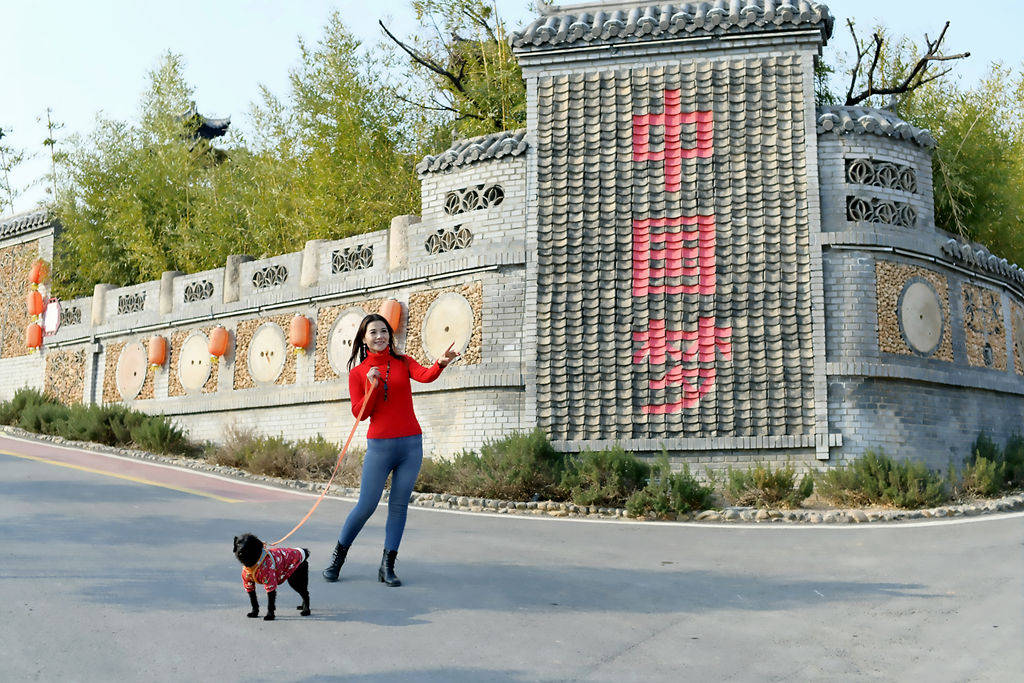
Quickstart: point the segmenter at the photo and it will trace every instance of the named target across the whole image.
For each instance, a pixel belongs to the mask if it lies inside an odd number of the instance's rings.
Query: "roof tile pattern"
[[[52,217],[47,209],[40,210],[19,214],[12,217],[4,218],[0,218],[0,239],[5,239],[13,237],[41,228],[49,226],[52,222]]]
[[[798,435],[813,432],[814,408],[809,231],[801,67],[796,57],[759,58],[547,76],[539,78],[537,145],[538,169],[538,422],[554,440],[711,436]],[[650,270],[664,269],[664,283],[686,293],[636,295],[634,288],[634,225],[637,220],[713,215],[715,287],[698,292],[696,268],[671,269],[651,251]],[[731,359],[720,352],[698,362],[703,381],[714,367],[714,385],[694,405],[654,414],[643,407],[678,403],[683,388],[658,382],[673,364],[664,353],[636,363],[643,350],[634,335],[653,329],[652,320],[664,320],[668,330],[691,334],[701,321],[714,318],[716,326],[731,327]],[[677,90],[682,112],[712,111],[713,138],[709,155],[684,155],[679,164],[634,159],[634,117],[665,111],[667,90]],[[665,126],[651,124],[646,145],[654,159],[665,146]],[[682,149],[700,149],[699,123],[679,130]]]
[[[475,163],[499,158],[519,156],[527,150],[528,144],[524,139],[527,129],[516,129],[457,141],[447,151],[435,156],[426,156],[415,168],[420,175],[448,171]]]
[[[518,52],[567,46],[571,47],[603,43],[639,42],[680,37],[696,33],[711,33],[715,34],[772,30],[783,28],[819,28],[825,41],[832,35],[833,19],[826,5],[806,0],[714,0],[710,2],[694,2],[654,5],[630,5],[540,17],[522,30],[510,34],[510,43]]]
[[[817,134],[833,133],[838,135],[855,134],[871,134],[910,141],[928,149],[936,147],[936,141],[928,130],[915,127],[899,118],[895,113],[886,110],[863,107],[837,106],[823,106],[817,108]]]

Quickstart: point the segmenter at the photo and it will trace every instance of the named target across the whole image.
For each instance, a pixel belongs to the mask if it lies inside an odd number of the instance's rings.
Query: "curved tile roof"
[[[891,111],[864,107],[836,106],[823,106],[817,108],[817,131],[819,135],[830,132],[840,135],[849,134],[872,134],[907,140],[927,148],[934,148],[937,144],[929,130],[918,128],[904,121]]]
[[[527,150],[529,144],[524,140],[526,128],[507,131],[457,141],[446,151],[435,156],[426,156],[415,168],[420,175],[447,171],[474,163],[498,158],[518,156]]]
[[[831,36],[834,21],[826,5],[809,0],[714,0],[706,2],[693,2],[654,5],[634,4],[604,6],[600,3],[566,8],[564,13],[542,16],[523,29],[510,33],[510,43],[517,52],[561,46],[577,46],[608,42],[624,43],[663,39],[703,32],[718,34],[759,31],[806,26],[820,29],[824,40]],[[553,7],[557,13],[563,8]]]
[[[42,209],[19,214],[5,218],[0,218],[0,239],[5,239],[48,226],[53,222],[50,213],[48,209]]]
[[[979,270],[991,273],[1013,281],[1024,286],[1024,271],[1018,265],[1011,263],[1006,259],[994,255],[983,246],[962,242],[954,238],[950,238],[942,246],[942,252],[951,259]]]

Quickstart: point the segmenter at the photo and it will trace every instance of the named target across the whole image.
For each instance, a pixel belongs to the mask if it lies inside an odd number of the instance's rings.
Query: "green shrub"
[[[191,445],[183,431],[172,424],[168,418],[161,416],[150,416],[130,427],[130,434],[131,440],[135,445],[144,450],[157,453],[194,454],[195,448]]]
[[[416,484],[416,490],[425,493],[454,493],[456,476],[454,461],[445,459],[424,458]]]
[[[138,411],[130,410],[122,406],[116,405],[106,406],[105,418],[109,429],[114,439],[118,445],[127,445],[133,443],[132,430],[138,427],[150,417]]]
[[[243,469],[247,467],[250,455],[255,449],[256,436],[253,432],[230,425],[226,430],[223,443],[216,445],[211,445],[207,447],[205,456],[207,460],[215,464]]]
[[[248,456],[246,465],[248,470],[255,474],[294,479],[301,476],[301,465],[298,450],[294,444],[280,437],[259,437],[253,441],[253,447]]]
[[[315,481],[327,481],[332,473],[341,450],[341,446],[318,436],[298,441],[296,445],[301,473],[304,478]],[[350,445],[333,483],[341,486],[359,487],[364,451]]]
[[[1024,437],[1019,433],[1014,433],[1008,440],[1006,446],[1003,451],[1003,461],[1005,464],[1005,486],[1009,488],[1024,486]]]
[[[972,458],[973,462],[968,462],[960,476],[956,489],[958,494],[963,495],[980,497],[991,496],[999,492],[1005,484],[1005,473],[1006,465],[1002,462],[996,462],[985,457],[978,457]]]
[[[667,451],[663,452],[657,463],[651,467],[651,478],[647,485],[633,493],[626,501],[626,510],[633,517],[652,516],[664,519],[671,519],[680,514],[695,510],[701,510],[710,507],[714,488],[701,484],[691,473],[688,466],[684,464],[682,471],[675,473],[671,472]]]
[[[28,406],[53,405],[60,403],[54,398],[34,389],[24,387],[17,390],[11,400],[0,403],[0,423],[10,425],[18,425],[22,413]]]
[[[18,426],[28,431],[45,434],[59,434],[70,413],[67,407],[57,403],[45,402],[47,403],[28,403],[20,411]]]
[[[840,506],[854,506],[878,504],[904,508],[914,508],[935,506],[948,500],[950,493],[942,476],[918,462],[895,461],[887,455],[870,450],[849,465],[828,470],[820,475],[817,488],[819,493],[826,499]]]
[[[992,463],[996,463],[1002,461],[1003,457],[1003,450],[982,430],[971,448],[971,454],[969,458],[971,462],[976,458],[980,457],[985,459]]]
[[[566,468],[561,481],[561,487],[566,490],[571,500],[578,505],[591,505],[619,507],[635,492],[644,487],[651,471],[651,467],[619,447],[615,446],[601,451],[586,451],[570,456],[566,460]]]
[[[782,507],[795,508],[813,492],[813,477],[807,474],[798,481],[795,469],[789,465],[774,470],[768,465],[757,464],[741,471],[728,467],[725,494],[735,505],[766,507]]]
[[[446,487],[448,493],[477,497],[515,500],[564,499],[565,494],[560,484],[564,468],[564,456],[553,449],[543,431],[538,429],[528,433],[514,433],[502,439],[485,443],[478,453],[469,450],[458,454],[447,464],[430,465],[426,473],[421,472],[420,490],[441,482],[431,478],[441,474],[447,478]]]
[[[59,435],[68,439],[111,445],[116,445],[117,441],[107,421],[107,410],[95,405],[86,406],[78,404],[68,407],[68,414],[66,420],[61,424],[57,426]]]

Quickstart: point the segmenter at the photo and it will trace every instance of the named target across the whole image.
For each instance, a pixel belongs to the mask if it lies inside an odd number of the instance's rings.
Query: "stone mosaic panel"
[[[966,341],[968,362],[972,366],[1006,371],[1007,354],[1001,297],[1000,292],[965,283],[962,287],[963,318]]]
[[[538,81],[538,422],[555,439],[797,435],[814,431],[814,406],[809,227],[804,149],[805,105],[799,59],[788,56],[672,65],[541,77]]]
[[[354,308],[362,309],[366,313],[377,312],[385,299],[373,299],[334,306],[324,307],[318,310],[316,321],[316,329],[314,375],[314,381],[324,381],[336,379],[343,374],[334,371],[328,358],[330,333],[338,317],[344,313]]]
[[[878,341],[880,350],[887,353],[924,356],[951,362],[953,358],[948,289],[948,282],[944,275],[924,268],[881,260],[875,262],[876,284],[876,305],[878,321]],[[939,302],[939,322],[938,341],[932,348],[924,340],[927,336],[926,329],[921,327],[932,317],[926,293],[921,287],[923,283],[928,284]]]
[[[177,331],[171,335],[169,352],[168,375],[168,396],[173,397],[185,396],[187,393],[181,383],[179,375],[179,364],[181,360],[181,352],[182,346],[188,337],[196,332],[205,336],[207,340],[215,326],[206,328]],[[209,376],[206,382],[202,387],[201,393],[212,393],[216,391],[219,373],[220,362],[212,363]],[[232,352],[229,346],[228,355]]]
[[[104,365],[102,399],[102,403],[110,403],[123,402],[124,400],[119,390],[117,377],[119,360],[121,359],[123,350],[130,342],[112,342],[104,346]],[[154,374],[152,370],[148,370],[141,389],[134,400],[142,400],[154,398]]]
[[[37,240],[0,249],[0,358],[9,358],[27,355],[29,352],[25,344],[25,330],[32,318],[28,313],[25,300],[29,287],[28,276],[32,263],[38,256],[39,244]]]
[[[235,355],[233,389],[247,389],[259,386],[251,375],[247,360],[249,356],[249,346],[255,332],[264,324],[271,323],[278,325],[285,335],[295,314],[283,314],[239,322],[236,327],[235,340]],[[295,354],[289,351],[283,366],[273,383],[279,385],[293,384],[295,380],[296,361]]]
[[[1014,302],[1010,302],[1011,326],[1011,331],[1014,360],[1014,366],[1015,372],[1019,375],[1024,375],[1024,308]]]
[[[460,365],[480,364],[482,358],[483,294],[482,282],[475,282],[466,285],[449,287],[410,294],[408,330],[405,353],[413,357],[421,364],[427,366],[432,365],[435,359],[430,357],[426,350],[423,337],[423,325],[431,306],[438,298],[447,293],[455,293],[465,297],[472,309],[473,315],[472,330],[468,345],[458,361]]]
[[[82,403],[84,392],[85,364],[85,350],[61,350],[46,353],[45,366],[44,392],[66,403]]]

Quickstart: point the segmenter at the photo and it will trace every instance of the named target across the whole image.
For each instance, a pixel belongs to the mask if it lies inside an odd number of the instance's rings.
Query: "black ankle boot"
[[[394,572],[394,565],[397,554],[397,550],[390,550],[385,549],[383,553],[381,565],[378,572],[378,581],[382,582],[391,587],[396,587],[401,585],[401,581],[397,577]]]
[[[325,580],[329,582],[335,582],[339,579],[340,570],[346,558],[349,547],[337,543],[332,556],[330,565],[323,570],[322,574]]]

